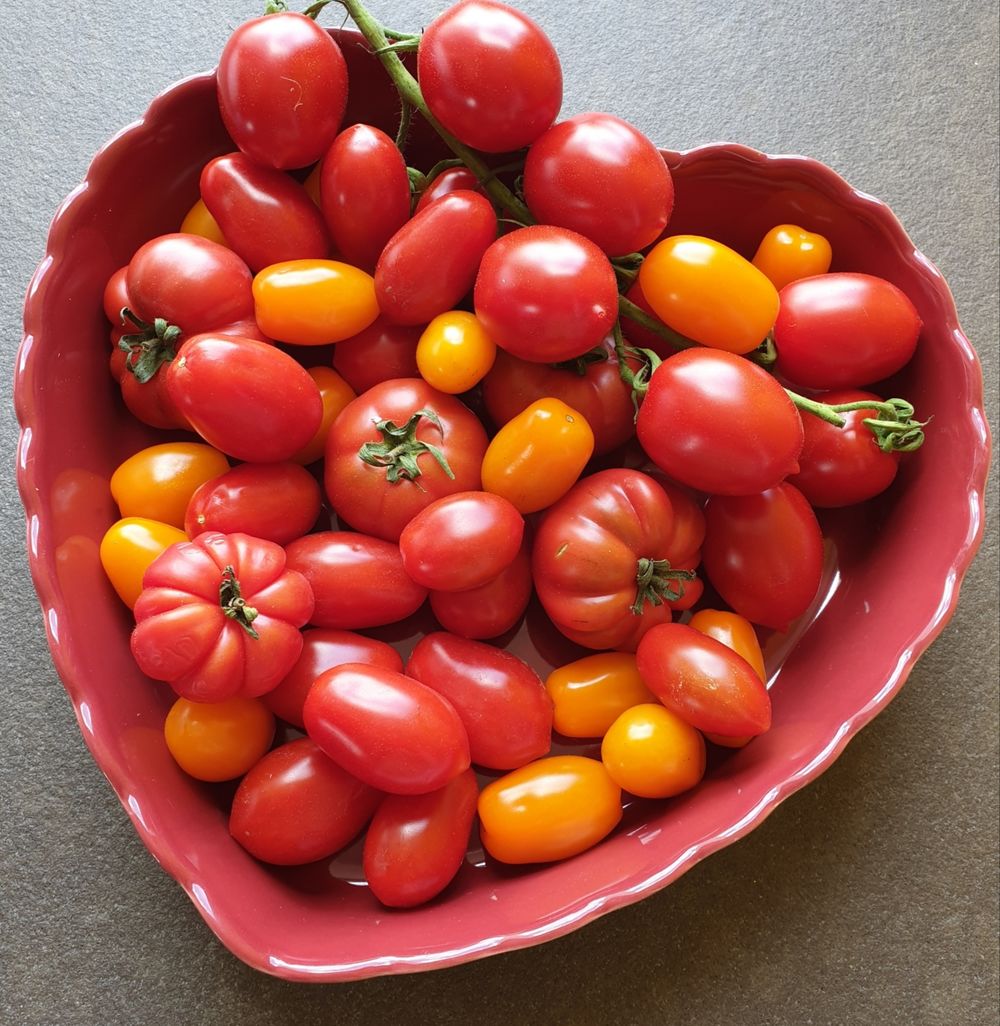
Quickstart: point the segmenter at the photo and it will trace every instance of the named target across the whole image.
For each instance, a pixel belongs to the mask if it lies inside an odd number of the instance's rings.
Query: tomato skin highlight
[[[553,670],[549,675],[545,685],[554,706],[554,727],[563,736],[577,738],[601,738],[622,713],[634,706],[652,702],[655,698],[642,681],[637,668],[635,655],[628,653],[609,652],[590,655]]]
[[[226,130],[242,151],[261,165],[284,169],[304,167],[318,160],[333,140],[343,118],[347,97],[347,67],[337,42],[312,19],[291,11],[266,15],[242,24],[234,31],[223,48],[217,73],[219,105]]]
[[[384,905],[395,908],[410,908],[428,901],[445,889],[458,872],[465,857],[479,793],[475,775],[471,770],[466,770],[440,789],[423,795],[388,795],[382,799],[366,835],[363,856],[363,866],[366,880],[375,897]]]
[[[233,779],[246,773],[262,758],[270,747],[275,731],[274,717],[258,699],[236,698],[218,703],[196,703],[179,697],[167,714],[164,729],[166,744],[173,758],[186,773],[200,780],[216,782]]]
[[[229,833],[256,859],[273,865],[301,865],[327,858],[344,848],[361,830],[371,817],[381,798],[379,792],[355,778],[333,762],[309,738],[301,738],[276,748],[255,765],[243,779],[234,798],[229,821]]]
[[[324,672],[315,681],[306,698],[302,716],[309,735],[327,755],[353,775],[376,788],[394,794],[422,794],[438,789],[470,767],[468,736],[456,711],[439,693],[408,677],[373,665],[346,664]]]
[[[141,593],[143,577],[147,568],[173,544],[189,540],[184,532],[170,525],[139,517],[126,517],[116,522],[105,532],[100,545],[100,559],[104,570],[119,597],[129,608],[133,608]]]
[[[525,864],[562,860],[590,848],[608,835],[622,819],[621,792],[601,762],[578,756],[552,756],[522,767],[487,785],[481,792],[478,805],[481,838],[488,853],[498,861],[510,864]]]
[[[764,236],[752,260],[753,265],[763,272],[779,292],[788,284],[799,279],[827,273],[832,260],[832,251],[829,241],[822,235],[808,231],[796,225],[782,224],[773,228]]]
[[[552,703],[538,675],[526,664],[508,652],[483,643],[442,632],[424,635],[414,649],[406,665],[406,674],[440,693],[454,706],[468,734],[470,754],[473,764],[492,769],[514,769],[548,753],[551,745]]]

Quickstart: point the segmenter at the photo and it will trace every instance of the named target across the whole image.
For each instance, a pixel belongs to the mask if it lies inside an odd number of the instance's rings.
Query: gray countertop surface
[[[164,0],[156,5],[90,0],[88,4],[8,6],[0,46],[4,191],[2,206],[4,453],[2,541],[7,575],[0,618],[5,678],[0,691],[0,1022],[7,1024],[199,1024],[551,1023],[938,1024],[949,1026],[994,1022],[997,1009],[997,739],[998,643],[996,473],[991,481],[986,540],[965,582],[958,611],[890,707],[857,737],[827,774],[786,802],[749,837],[709,858],[663,892],[543,946],[431,973],[344,985],[300,986],[259,975],[217,944],[184,894],[150,857],[85,747],[50,658],[24,555],[24,522],[12,474],[17,431],[9,396],[23,294],[59,200],[80,180],[95,149],[171,81],[212,66],[230,29],[259,11],[235,0]],[[543,24],[560,51],[565,77],[564,114],[600,108],[629,118],[661,145],[679,149],[726,138],[770,152],[807,154],[828,163],[855,186],[886,201],[952,286],[962,323],[984,362],[990,422],[998,426],[998,5],[984,0],[703,2],[525,0],[520,6]],[[446,6],[441,0],[372,0],[372,11],[397,28],[419,28]],[[333,4],[321,20],[336,25],[341,15]]]

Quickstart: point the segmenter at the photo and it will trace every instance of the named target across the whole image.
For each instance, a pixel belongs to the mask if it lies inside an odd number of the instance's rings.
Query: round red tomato
[[[397,542],[404,527],[415,515],[438,498],[458,492],[481,490],[480,470],[487,445],[486,433],[476,416],[457,399],[434,390],[421,379],[399,379],[378,384],[350,403],[336,419],[327,438],[325,488],[336,513],[355,528]]]
[[[701,348],[682,351],[664,361],[653,374],[636,422],[638,439],[653,462],[678,482],[701,491],[721,495],[747,495],[768,489],[798,470],[797,460],[804,443],[801,417],[783,388],[762,368],[737,355],[713,349]]]
[[[622,119],[605,113],[583,113],[552,126],[530,148],[524,167],[524,195],[529,208],[540,222],[564,227],[585,236],[611,257],[625,255],[642,249],[654,242],[666,227],[673,206],[674,192],[671,175],[661,154],[647,137]]]
[[[217,73],[219,104],[226,130],[243,152],[262,165],[286,169],[304,167],[319,160],[335,137],[343,117],[347,98],[347,67],[337,43],[314,20],[295,12],[272,13],[240,25],[231,35],[222,52]]]
[[[481,192],[482,188],[479,179],[465,166],[447,168],[439,174],[423,189],[415,209],[415,213],[419,213],[435,200],[455,191],[463,190]]]
[[[532,143],[554,122],[562,102],[562,73],[554,47],[539,26],[524,14],[494,0],[465,0],[450,7],[429,25],[422,36],[418,53],[418,74],[422,92],[432,114],[451,133],[468,146],[485,152],[500,153],[519,149]]]
[[[923,324],[912,302],[898,287],[883,279],[862,273],[831,273],[794,281],[781,290],[778,316],[774,326],[774,338],[778,353],[777,370],[793,384],[813,389],[853,388],[870,384],[898,372],[912,357]]]
[[[128,295],[126,280],[129,266],[125,265],[112,274],[105,287],[103,298],[103,309],[107,318],[115,328],[120,328],[122,324],[121,313],[123,308],[130,307],[131,303]]]
[[[436,790],[470,767],[469,740],[455,708],[437,692],[402,674],[371,665],[347,664],[324,672],[315,681],[306,698],[303,715],[307,733],[332,759],[353,775],[379,789],[395,794],[421,794]]]
[[[538,225],[516,230],[494,242],[484,254],[475,283],[475,313],[496,345],[522,359],[546,363],[575,359],[600,344],[612,328],[618,311],[618,288],[614,272],[605,254],[592,241],[566,229],[545,225]]]
[[[416,378],[420,377],[416,357],[416,349],[423,330],[421,326],[396,325],[380,315],[370,326],[359,333],[336,344],[333,354],[333,367],[351,386],[358,395],[383,382],[398,378]]]
[[[757,495],[711,497],[705,509],[707,530],[703,551],[703,563],[706,574],[718,593],[733,610],[754,623],[782,630],[807,610],[817,593],[821,579],[823,560],[823,540],[815,514],[800,491],[786,482]]]

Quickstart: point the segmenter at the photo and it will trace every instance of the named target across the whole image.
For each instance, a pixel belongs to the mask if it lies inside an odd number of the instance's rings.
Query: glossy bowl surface
[[[711,145],[684,153],[664,152],[676,178],[676,205],[669,231],[710,235],[751,256],[760,237],[776,223],[793,222],[828,235],[835,255],[834,268],[881,274],[912,298],[925,324],[916,358],[885,390],[907,396],[933,424],[923,451],[905,463],[891,492],[875,502],[822,517],[829,544],[825,579],[814,607],[788,635],[773,635],[766,646],[774,706],[774,727],[747,748],[717,759],[700,788],[671,802],[633,802],[616,832],[603,844],[568,862],[527,870],[489,864],[473,849],[453,886],[430,905],[406,912],[386,911],[361,887],[358,846],[325,863],[288,871],[259,865],[230,839],[226,826],[230,786],[204,786],[182,775],[166,751],[161,726],[173,694],[139,674],[126,644],[132,621],[101,572],[97,545],[116,515],[107,486],[114,467],[154,437],[125,413],[107,372],[108,332],[100,304],[104,283],[144,240],[175,229],[198,193],[198,172],[208,159],[233,148],[220,122],[211,73],[180,82],[153,101],[143,119],[111,139],[55,216],[45,255],[28,289],[15,389],[22,431],[17,475],[27,515],[29,557],[56,667],[74,704],[83,736],[152,854],[186,890],[209,925],[234,954],[263,971],[298,980],[344,980],[448,965],[554,938],[665,886],[702,858],[754,829],[779,803],[829,766],[853,735],[888,703],[954,610],[962,578],[982,536],[982,498],[990,447],[978,360],[958,323],[953,300],[939,272],[913,245],[889,209],[814,160],[770,156],[736,145]],[[392,127],[394,98],[356,41],[343,35],[353,86],[348,118]],[[568,654],[530,615],[509,645],[543,671]],[[409,161],[423,167],[434,154],[429,134],[417,128]],[[420,618],[382,633],[407,649]]]

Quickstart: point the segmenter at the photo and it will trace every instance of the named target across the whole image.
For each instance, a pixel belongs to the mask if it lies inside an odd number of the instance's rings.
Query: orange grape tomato
[[[492,367],[496,356],[496,346],[476,316],[466,311],[456,310],[440,314],[431,321],[420,337],[416,352],[417,366],[424,380],[438,390],[450,394],[457,394],[467,391],[481,381]]]
[[[372,277],[356,267],[338,261],[319,259],[299,259],[276,263],[262,269],[252,281],[256,320],[261,330],[270,338],[297,345],[324,345],[352,337],[371,325],[379,314]]]
[[[478,805],[481,838],[488,853],[499,861],[512,864],[547,862],[569,857],[590,848],[610,833],[622,818],[621,791],[600,761],[570,755],[547,757],[528,764],[492,782],[481,792]]]
[[[588,656],[553,670],[546,679],[546,687],[554,706],[554,729],[564,736],[578,738],[601,737],[622,713],[633,706],[657,701],[639,677],[634,653],[608,652]]]
[[[142,578],[148,566],[172,544],[189,540],[184,532],[170,525],[144,518],[130,517],[119,520],[108,529],[100,544],[100,559],[105,572],[118,595],[129,608],[133,608],[142,590]]]
[[[832,250],[829,241],[822,235],[808,231],[796,225],[782,224],[770,230],[763,238],[752,261],[753,265],[763,272],[779,292],[786,285],[799,279],[827,273],[832,261]]]
[[[321,183],[322,162],[318,162],[313,168],[303,182],[303,186],[310,198],[317,207],[321,207]]]
[[[662,240],[647,255],[640,268],[639,280],[643,295],[658,317],[675,330],[703,345],[737,354],[748,353],[760,345],[774,325],[779,305],[777,289],[763,273],[735,251],[718,242],[701,236],[679,235]]]
[[[181,233],[201,236],[220,245],[228,247],[228,243],[215,219],[209,211],[203,200],[199,198],[184,217],[179,230]]]
[[[506,497],[522,514],[536,512],[551,505],[565,494],[576,482],[594,450],[594,434],[582,414],[557,399],[548,396],[533,403],[501,428],[490,443],[485,454],[482,467],[483,490]]]
[[[270,747],[275,731],[275,717],[260,700],[249,698],[237,698],[215,703],[196,703],[180,697],[167,714],[164,726],[166,744],[173,758],[185,772],[199,780],[216,782],[233,779],[246,773],[263,757]]]
[[[200,485],[225,473],[230,469],[229,461],[221,452],[203,443],[171,442],[148,447],[128,458],[116,469],[110,480],[111,493],[123,517],[141,517],[182,528],[188,502]]]
[[[357,395],[348,383],[335,371],[331,368],[320,366],[307,369],[307,373],[313,378],[319,388],[323,407],[323,414],[320,426],[313,438],[305,447],[292,457],[292,461],[304,466],[315,462],[324,456],[326,438],[334,421],[339,414]]]
[[[603,740],[601,750],[602,760],[611,778],[624,790],[639,797],[662,798],[674,796],[694,787],[704,775],[706,760],[705,744],[702,734],[660,703],[636,705],[622,713],[610,727]]]

